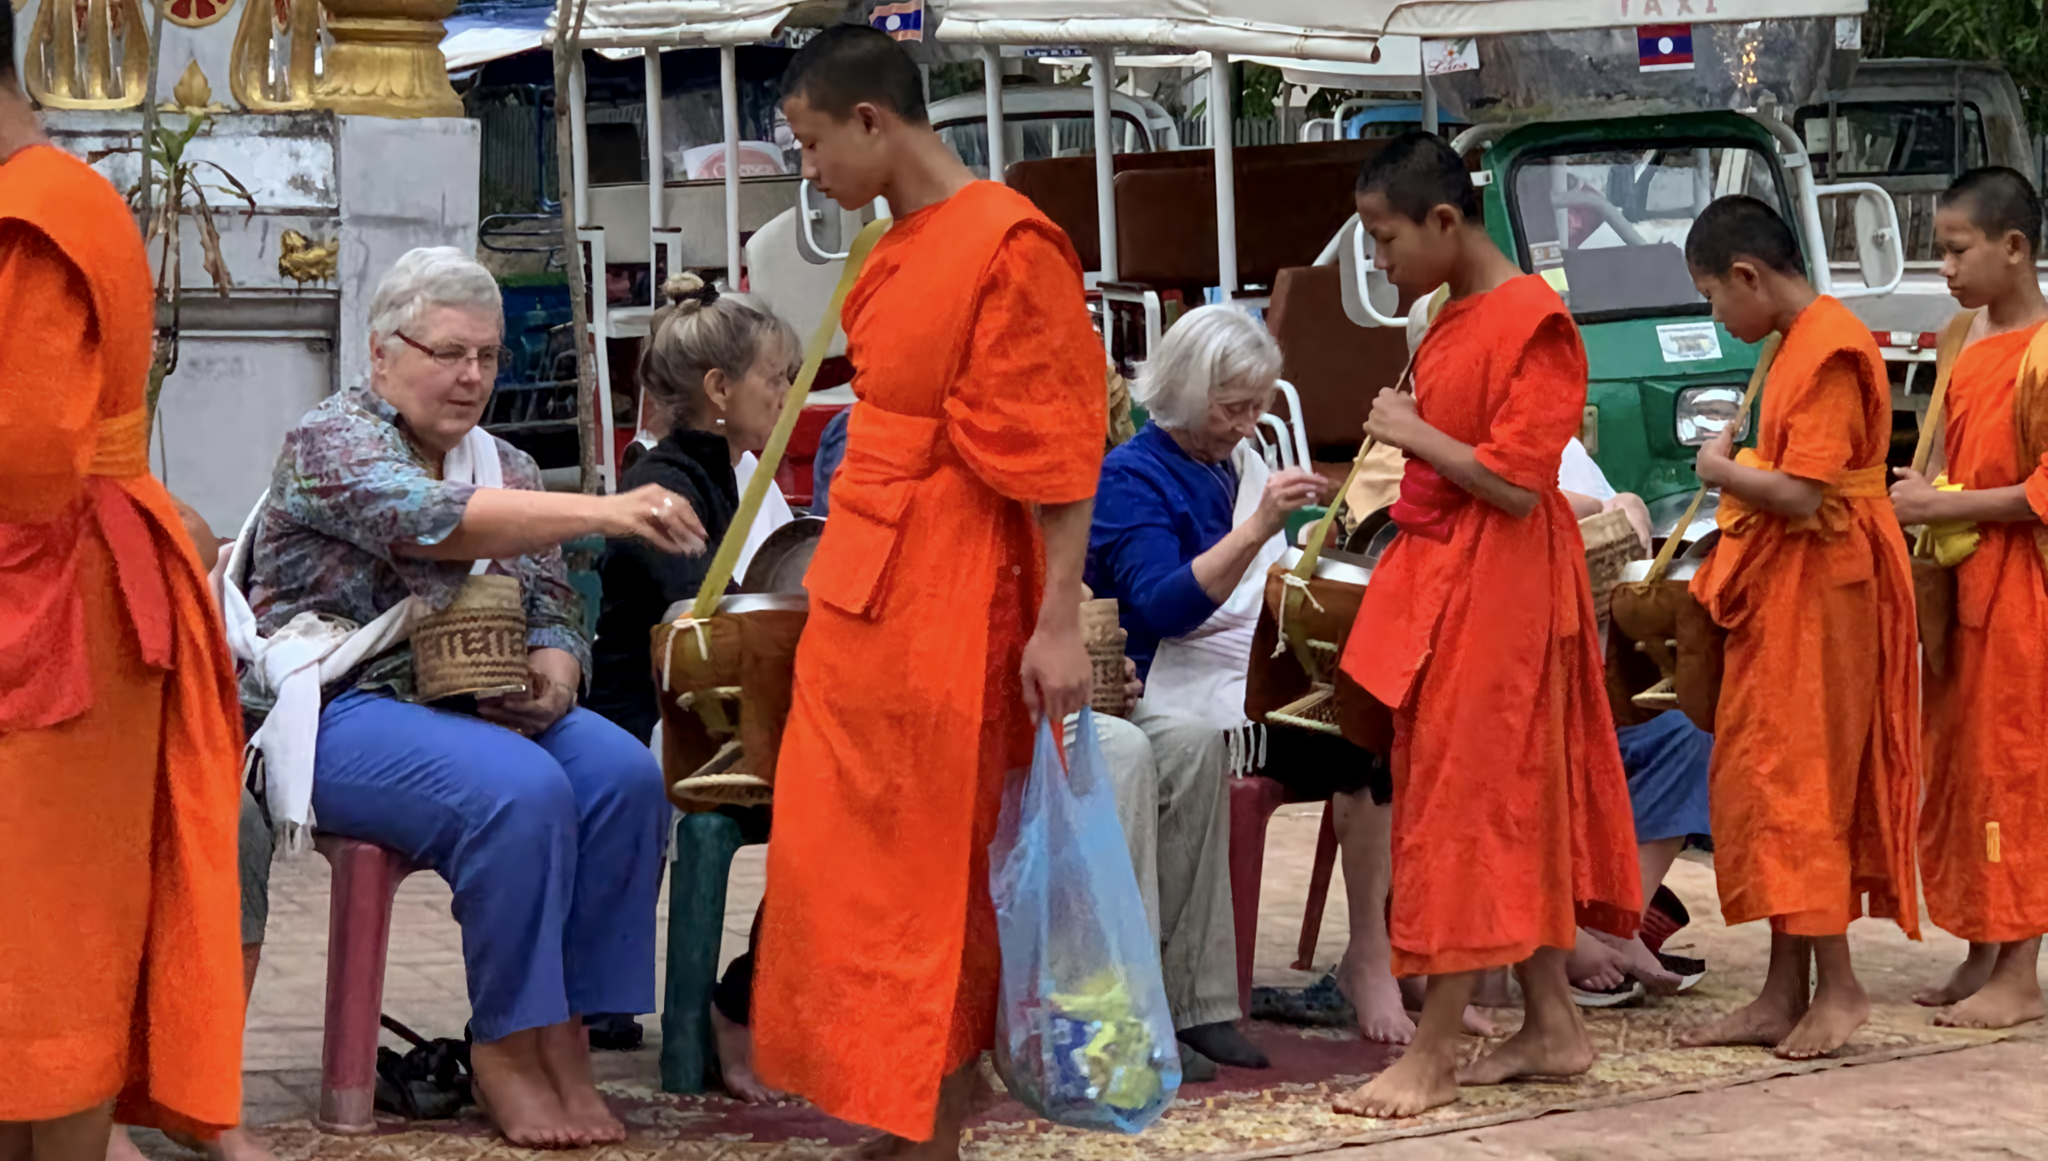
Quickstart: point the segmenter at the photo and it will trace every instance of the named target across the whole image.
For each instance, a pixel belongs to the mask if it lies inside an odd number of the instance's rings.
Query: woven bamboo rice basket
[[[447,608],[421,619],[409,634],[414,658],[417,699],[430,703],[457,696],[492,697],[524,692],[528,683],[527,632],[519,580],[510,576],[471,575]]]
[[[1611,596],[1629,562],[1647,557],[1648,553],[1625,512],[1613,509],[1579,521],[1599,631],[1604,640],[1609,627]]]

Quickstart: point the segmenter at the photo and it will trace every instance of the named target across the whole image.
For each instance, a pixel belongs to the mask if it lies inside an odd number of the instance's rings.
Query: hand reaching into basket
[[[688,500],[659,485],[651,484],[605,499],[608,506],[603,531],[608,538],[634,538],[644,540],[660,551],[673,554],[698,555],[706,549],[706,531]]]

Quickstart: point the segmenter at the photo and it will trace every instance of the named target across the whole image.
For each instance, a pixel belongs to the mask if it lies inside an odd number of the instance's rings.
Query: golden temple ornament
[[[28,37],[22,78],[32,98],[45,108],[72,110],[116,110],[138,107],[144,99],[150,51],[146,23],[139,0],[45,0],[39,6]]]
[[[292,279],[301,287],[310,282],[335,280],[337,274],[338,258],[338,239],[315,245],[303,234],[295,230],[285,230],[281,236],[281,249],[277,267],[280,277]]]
[[[213,103],[211,86],[195,58],[190,61],[172,91],[172,101],[159,105],[160,111],[198,114],[226,112],[224,106]]]
[[[455,12],[456,0],[326,0],[327,31],[333,40],[324,53],[323,74],[314,88],[315,105],[340,113],[403,119],[462,116],[464,110],[449,81],[439,45],[445,33],[442,21]]]
[[[250,111],[268,113],[308,109],[314,106],[315,56],[320,26],[319,0],[248,0],[240,18],[231,52],[230,88],[236,101]]]

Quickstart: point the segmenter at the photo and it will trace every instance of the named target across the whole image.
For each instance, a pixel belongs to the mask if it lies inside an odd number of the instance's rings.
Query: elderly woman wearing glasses
[[[702,551],[703,528],[685,501],[656,486],[610,497],[545,493],[530,457],[477,431],[501,359],[502,307],[494,277],[456,249],[411,251],[385,277],[370,306],[370,378],[329,398],[288,435],[268,493],[244,534],[247,571],[222,593],[232,607],[246,598],[242,642],[245,710],[262,724],[272,818],[375,843],[439,873],[450,883],[467,969],[479,1099],[514,1144],[562,1148],[625,1137],[593,1085],[580,1014],[653,1012],[655,910],[668,805],[656,759],[626,732],[575,704],[589,668],[589,646],[558,544],[588,534],[641,539],[666,552]],[[417,704],[410,647],[374,634],[359,663],[338,674],[347,645],[328,655],[317,700],[261,657],[306,634],[372,632],[403,601],[421,613],[447,608],[479,562],[518,581],[528,633],[528,692],[456,708]],[[308,797],[292,798],[289,755],[311,749]]]

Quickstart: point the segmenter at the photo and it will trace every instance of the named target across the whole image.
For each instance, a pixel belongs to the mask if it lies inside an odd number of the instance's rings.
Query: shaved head
[[[2043,213],[2040,196],[2030,181],[2016,170],[2002,166],[1993,166],[1973,170],[1965,174],[1939,197],[1939,208],[1961,210],[1989,239],[2000,240],[2015,232],[2022,235],[2028,255],[2035,255],[2040,247]]]
[[[1696,219],[1685,241],[1685,258],[1695,272],[1724,278],[1738,261],[1748,261],[1787,276],[1804,276],[1804,265],[1796,239],[1787,223],[1764,201],[1745,195],[1731,195],[1714,200]]]
[[[1436,134],[1415,130],[1392,139],[1363,166],[1354,192],[1359,197],[1379,193],[1394,211],[1416,223],[1422,223],[1436,206],[1447,205],[1459,211],[1469,224],[1478,225],[1482,219],[1480,196],[1462,159]]]
[[[783,99],[799,99],[812,109],[841,121],[851,116],[856,105],[869,104],[888,111],[908,124],[928,125],[922,78],[916,65],[897,42],[884,33],[867,25],[843,24],[825,28],[799,49],[782,76]]]

